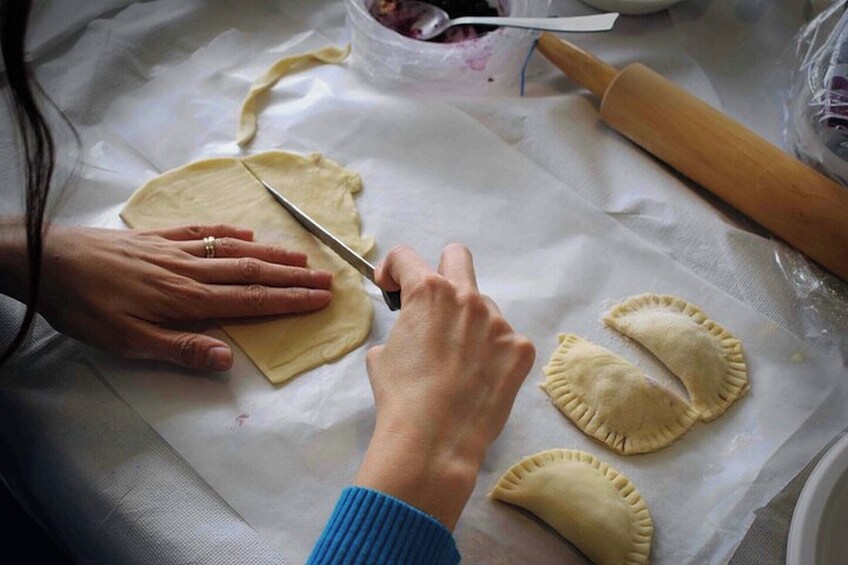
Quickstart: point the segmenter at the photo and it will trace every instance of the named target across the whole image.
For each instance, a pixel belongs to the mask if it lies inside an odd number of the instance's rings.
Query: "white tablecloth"
[[[467,562],[557,562],[579,558],[569,546],[524,515],[487,501],[483,495],[498,475],[521,456],[550,447],[582,447],[625,471],[648,499],[657,530],[653,554],[659,563],[726,561],[754,518],[753,511],[768,502],[848,421],[844,408],[846,331],[816,296],[799,295],[774,258],[781,245],[598,122],[595,103],[537,55],[528,66],[526,96],[410,98],[370,87],[348,66],[316,68],[281,81],[264,100],[259,134],[250,151],[272,148],[324,154],[362,173],[366,188],[359,200],[364,232],[376,236],[380,254],[397,242],[411,243],[433,261],[443,243],[459,239],[473,247],[482,288],[499,302],[510,320],[536,342],[540,358],[520,395],[508,427],[493,448],[456,536]],[[46,2],[38,11],[30,50],[40,81],[82,134],[82,165],[57,214],[64,222],[118,226],[117,210],[136,187],[158,173],[201,157],[239,154],[234,142],[237,109],[252,79],[278,57],[345,41],[344,8],[337,2],[156,2]],[[89,351],[110,394],[116,394],[187,463],[187,467],[279,552],[297,562],[306,556],[341,487],[351,480],[374,421],[362,348],[335,364],[317,370],[275,389],[240,355],[231,374],[218,378],[192,376],[160,365],[129,364]],[[633,351],[598,324],[601,312],[615,301],[643,291],[672,292],[699,304],[745,341],[751,367],[752,393],[716,423],[696,426],[680,443],[657,455],[617,458],[583,437],[555,411],[535,385],[558,331],[574,331],[633,356],[650,373],[669,379],[652,359]],[[574,39],[611,63],[644,62],[775,142],[780,142],[782,71],[777,61],[804,17],[804,8],[791,1],[773,2],[685,2],[668,13],[621,20],[613,32]],[[392,315],[378,308],[370,343],[380,343],[391,327]],[[78,488],[96,488],[99,469],[85,468],[75,475]],[[553,2],[552,14],[592,13],[575,1]],[[74,382],[53,388],[47,379],[44,393],[60,399]],[[48,493],[57,485],[47,477],[37,490]],[[17,205],[4,188],[3,210]],[[22,392],[12,386],[6,396],[13,404]],[[150,535],[166,534],[159,523],[150,523]],[[84,405],[88,396],[81,391],[73,398]]]

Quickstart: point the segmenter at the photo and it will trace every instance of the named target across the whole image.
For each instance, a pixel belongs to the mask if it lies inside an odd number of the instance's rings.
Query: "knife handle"
[[[389,291],[381,290],[384,299],[386,303],[391,311],[398,311],[401,307],[401,295],[400,291]]]

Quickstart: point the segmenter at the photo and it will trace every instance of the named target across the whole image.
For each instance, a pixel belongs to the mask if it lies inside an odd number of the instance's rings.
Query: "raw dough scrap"
[[[338,64],[344,61],[350,53],[350,45],[343,49],[328,47],[315,51],[280,59],[254,81],[242,105],[239,121],[239,130],[237,134],[237,142],[239,146],[247,145],[254,138],[257,128],[256,108],[258,97],[273,86],[277,81],[291,72],[303,67],[307,63],[315,61],[325,64]]]
[[[560,344],[543,370],[546,376],[544,387],[558,408],[583,432],[617,452],[626,455],[650,452],[664,448],[684,434],[697,419],[698,415],[684,400],[652,380],[628,361],[604,348],[572,334],[560,334]]]
[[[674,374],[682,381],[689,394],[690,401],[703,421],[710,421],[721,415],[733,401],[749,390],[747,368],[741,342],[697,307],[679,298],[668,295],[643,294],[631,298],[613,308],[603,319],[607,325],[638,342],[650,351]]]
[[[492,498],[522,507],[539,517],[570,541],[597,565],[644,564],[648,562],[653,534],[652,520],[645,501],[629,479],[612,467],[585,452],[565,449],[554,449],[541,452],[524,459],[508,470],[488,495]]]
[[[256,241],[306,252],[310,267],[333,272],[333,298],[328,306],[316,312],[265,319],[222,323],[222,328],[244,351],[272,383],[280,383],[302,372],[338,358],[360,345],[370,332],[372,305],[364,291],[361,275],[321,244],[294,220],[246,170],[236,158],[218,158],[195,162],[155,177],[133,194],[120,215],[133,228],[153,229],[185,224],[230,224],[253,228]],[[280,191],[359,253],[367,253],[374,241],[360,236],[360,222],[352,196],[362,188],[360,176],[317,154],[307,157],[275,151],[260,154],[244,159],[258,175]]]

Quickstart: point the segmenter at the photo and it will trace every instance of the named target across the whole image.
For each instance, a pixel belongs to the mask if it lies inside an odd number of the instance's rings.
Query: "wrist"
[[[23,219],[19,217],[2,217],[0,221],[0,293],[14,298],[20,301],[26,301],[27,297],[29,268],[27,253],[26,228]]]
[[[380,491],[405,502],[432,516],[452,531],[462,511],[476,484],[479,461],[455,453],[438,442],[429,441],[425,434],[406,430],[402,431],[378,424],[355,481],[355,485]]]

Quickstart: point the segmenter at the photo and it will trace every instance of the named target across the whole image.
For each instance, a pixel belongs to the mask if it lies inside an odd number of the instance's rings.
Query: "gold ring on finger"
[[[205,236],[202,241],[204,246],[205,254],[205,258],[214,258],[215,254],[216,246],[216,238],[213,236]]]

